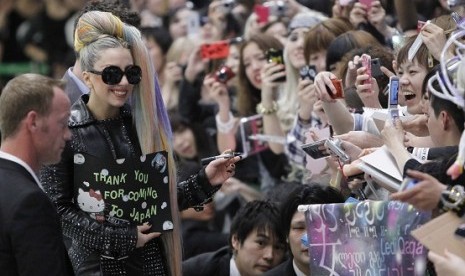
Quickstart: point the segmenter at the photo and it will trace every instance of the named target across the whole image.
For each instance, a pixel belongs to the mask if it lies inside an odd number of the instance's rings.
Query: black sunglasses
[[[140,67],[136,65],[128,65],[123,72],[119,67],[115,66],[109,66],[105,68],[101,71],[89,70],[89,72],[94,74],[101,75],[102,81],[106,84],[111,85],[115,85],[120,83],[125,74],[129,83],[134,85],[140,83],[142,76],[142,72]]]

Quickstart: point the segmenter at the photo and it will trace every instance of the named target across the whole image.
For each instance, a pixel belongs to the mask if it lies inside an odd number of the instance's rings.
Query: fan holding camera
[[[362,101],[365,107],[376,108],[382,108],[379,98],[380,88],[376,79],[378,77],[382,76],[383,74],[381,67],[379,58],[371,58],[371,56],[367,54],[362,54],[364,55],[354,57],[353,63],[359,65],[359,67],[356,71],[355,85],[356,89],[358,95]]]
[[[378,39],[381,43],[385,43],[386,39],[390,39],[395,32],[395,29],[391,28],[386,22],[386,12],[380,1],[370,0],[359,0],[354,3],[352,8],[349,14],[349,19],[353,26],[359,29],[369,32]]]
[[[264,125],[264,132],[269,135],[285,137],[285,135],[279,124],[275,124],[277,114],[278,106],[276,101],[279,87],[286,81],[286,74],[283,53],[282,49],[269,48],[265,53],[265,55],[267,62],[260,71],[261,85],[261,101],[257,106],[257,113],[264,115],[263,117]],[[276,143],[270,143],[270,148],[275,152],[282,152],[283,145]]]

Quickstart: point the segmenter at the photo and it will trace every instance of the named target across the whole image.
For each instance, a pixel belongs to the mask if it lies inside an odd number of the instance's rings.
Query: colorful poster
[[[411,231],[419,227],[429,220],[430,213],[418,211],[410,205],[395,201],[365,201],[358,203],[327,204],[319,205],[304,205],[299,207],[306,209],[307,232],[310,244],[310,267],[312,275],[353,276],[383,276],[424,275],[426,267],[426,257],[427,249],[410,235]]]
[[[104,160],[88,154],[79,153],[74,155],[74,177],[75,201],[81,210],[89,214],[89,216],[100,222],[106,221],[118,225],[124,225],[130,223],[134,223],[138,225],[148,222],[152,225],[151,231],[156,232],[172,230],[173,226],[170,207],[167,153],[163,151],[142,156],[138,159]]]
[[[260,152],[269,148],[268,144],[265,140],[268,135],[264,135],[263,128],[263,116],[260,114],[252,116],[243,118],[240,121],[240,126],[242,146],[243,158]],[[265,139],[259,139],[263,137]]]

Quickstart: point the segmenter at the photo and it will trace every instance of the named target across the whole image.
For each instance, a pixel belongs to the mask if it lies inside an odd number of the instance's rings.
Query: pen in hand
[[[215,156],[205,158],[201,159],[201,163],[202,165],[206,165],[212,161],[217,159],[224,158],[226,159],[231,158],[238,156],[240,156],[243,154],[240,152],[230,152],[228,153],[227,153]]]

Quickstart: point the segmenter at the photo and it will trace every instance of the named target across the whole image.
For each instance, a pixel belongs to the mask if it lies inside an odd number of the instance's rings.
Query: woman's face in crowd
[[[326,50],[324,50],[314,53],[311,54],[309,60],[309,65],[314,65],[316,68],[317,72],[321,72],[326,70]]]
[[[242,58],[245,69],[245,72],[248,79],[253,86],[258,89],[261,89],[262,79],[261,81],[260,71],[263,66],[267,63],[266,58],[264,52],[260,49],[256,43],[251,42],[243,48]]]
[[[407,107],[407,111],[411,114],[418,114],[422,113],[422,107],[421,94],[422,84],[425,77],[427,73],[427,69],[418,63],[418,62],[415,58],[413,62],[406,61],[401,64],[398,69],[398,74],[400,81],[400,91],[405,100],[405,104]]]
[[[133,90],[133,85],[130,85],[125,74],[119,83],[114,85],[110,85],[103,82],[101,75],[96,74],[85,71],[83,74],[85,82],[91,90],[89,102],[94,102],[93,106],[98,106],[101,110],[112,111],[117,110],[126,103]],[[111,48],[101,51],[100,58],[94,65],[93,70],[101,72],[108,66],[115,66],[119,68],[123,71],[129,66],[134,64],[133,59],[129,50],[125,48],[120,47],[118,48]]]
[[[213,42],[221,39],[221,33],[216,25],[215,25],[209,20],[203,24],[200,30],[202,42]]]
[[[192,130],[189,128],[184,128],[184,129],[176,131],[173,134],[173,146],[175,153],[179,156],[183,158],[191,159],[196,157],[197,155],[197,151],[194,134]]]
[[[283,22],[280,22],[278,21],[268,28],[265,32],[265,34],[268,34],[273,36],[277,39],[284,45],[285,45],[287,38],[288,35],[287,28]]]
[[[174,16],[173,20],[170,25],[169,27],[169,31],[173,40],[178,39],[176,38],[182,37],[187,35],[187,25],[188,19],[191,13],[192,12],[188,9],[182,9],[177,12]]]
[[[269,270],[277,265],[283,260],[285,249],[285,245],[279,242],[269,230],[262,232],[258,232],[255,228],[241,244],[234,235],[232,241],[232,245],[235,251],[235,261],[238,269],[241,275],[258,276]]]
[[[237,45],[230,45],[229,54],[227,59],[226,60],[225,64],[231,68],[233,72],[234,72],[237,76],[239,67],[240,61],[240,56],[239,49]]]
[[[305,65],[304,50],[303,51],[304,38],[309,29],[304,27],[302,28],[296,28],[290,33],[285,46],[287,49],[289,61],[294,68],[299,69]]]

